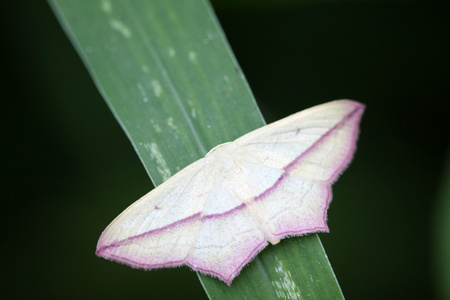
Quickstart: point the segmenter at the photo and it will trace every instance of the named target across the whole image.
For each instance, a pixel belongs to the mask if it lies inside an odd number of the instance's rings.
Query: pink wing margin
[[[121,240],[113,240],[104,237],[109,227],[104,232],[98,241],[96,255],[145,270],[188,265],[193,269],[220,279],[229,285],[245,265],[249,263],[256,255],[268,245],[268,240],[275,245],[280,239],[290,236],[300,236],[308,233],[329,231],[326,221],[328,208],[332,198],[331,186],[350,163],[353,157],[359,132],[359,124],[365,107],[360,103],[348,100],[339,100],[350,108],[338,123],[319,138],[309,147],[283,168],[279,177],[274,184],[248,203],[243,203],[228,211],[218,214],[204,214],[200,211],[166,226],[135,235]],[[236,243],[236,236],[245,242],[237,243],[231,256],[225,252],[219,261],[213,259],[204,251],[216,251],[219,258],[221,249],[212,247],[216,241],[211,241],[211,245],[202,245],[201,250],[193,249],[196,245],[194,240],[190,250],[182,255],[172,256],[170,248],[163,251],[154,251],[154,247],[148,245],[161,240],[168,235],[174,238],[181,236],[187,230],[198,232],[197,239],[204,235],[206,239],[210,234],[233,230],[232,234],[227,233],[234,238],[228,241],[222,236],[217,237],[217,243]],[[308,173],[308,167],[316,160],[334,154],[321,151],[328,142],[336,138],[343,129],[347,132],[344,136],[345,140],[331,166],[317,177]],[[148,255],[133,251],[130,245],[150,248]],[[226,225],[241,222],[243,218],[248,224],[248,228],[234,228]],[[286,207],[279,208],[276,214],[271,213],[273,205],[279,207],[280,203]],[[298,198],[293,198],[291,194],[299,194]],[[267,223],[261,225],[261,220]]]

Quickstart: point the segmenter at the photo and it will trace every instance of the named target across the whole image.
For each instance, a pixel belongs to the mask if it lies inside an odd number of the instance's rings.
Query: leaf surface
[[[160,184],[185,166],[202,157],[214,146],[234,139],[261,126],[264,122],[249,88],[209,4],[203,0],[183,1],[170,0],[160,1],[97,1],[51,0],[51,4],[62,25],[82,58],[100,92],[130,140],[155,185]],[[313,299],[321,298],[336,299],[343,298],[340,288],[317,235],[313,234],[305,237],[288,239],[266,249],[241,272],[230,287],[216,279],[199,274],[202,285],[211,299],[266,299],[270,298]],[[131,204],[136,199],[128,199]]]

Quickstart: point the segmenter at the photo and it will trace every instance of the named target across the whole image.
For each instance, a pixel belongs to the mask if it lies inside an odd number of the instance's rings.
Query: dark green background
[[[225,1],[213,2],[218,17],[267,121],[273,121],[313,105],[340,98],[350,98],[366,103],[367,110],[363,120],[358,151],[351,166],[334,188],[334,199],[329,212],[330,234],[321,234],[322,241],[347,299],[432,299],[438,296],[434,280],[433,249],[438,190],[449,140],[449,110],[450,26],[448,5],[436,1],[412,2],[328,2],[300,5],[225,5]],[[195,274],[186,268],[145,272],[136,270],[97,258],[94,253],[98,237],[110,221],[132,202],[153,187],[133,149],[98,93],[81,62],[56,20],[47,3],[39,1],[1,3],[0,14],[2,55],[1,76],[2,120],[1,135],[2,165],[1,192],[2,232],[1,255],[3,259],[0,295],[18,298],[134,298],[143,297],[147,299],[206,297]]]

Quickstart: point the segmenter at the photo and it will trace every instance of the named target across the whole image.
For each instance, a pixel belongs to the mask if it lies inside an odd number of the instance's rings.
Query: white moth
[[[219,278],[229,285],[243,267],[253,259],[268,243],[275,244],[287,236],[298,236],[314,232],[329,232],[326,222],[327,210],[332,197],[331,185],[352,160],[364,105],[350,100],[339,100],[316,106],[300,112],[244,135],[233,142],[222,144],[214,148],[203,158],[191,164],[131,205],[108,226],[99,239],[96,254],[100,256],[139,268],[150,269],[188,265],[193,269]]]

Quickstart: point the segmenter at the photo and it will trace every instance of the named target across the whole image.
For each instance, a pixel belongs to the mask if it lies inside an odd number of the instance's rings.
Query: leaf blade
[[[153,182],[158,185],[182,168],[201,157],[210,149],[218,144],[232,140],[265,124],[246,82],[219,26],[211,7],[204,1],[108,1],[80,3],[73,0],[52,0],[51,4],[91,74],[102,95],[132,143]],[[243,296],[256,299],[270,295],[274,298],[290,295],[297,299],[307,298],[311,295],[342,298],[341,291],[321,245],[318,235],[290,239],[264,250],[253,262],[246,266],[230,288],[216,279],[199,274],[202,284],[210,299],[235,299]],[[289,286],[281,284],[290,277],[294,277]],[[308,275],[315,278],[314,284],[307,282]],[[329,267],[317,268],[325,265]]]

